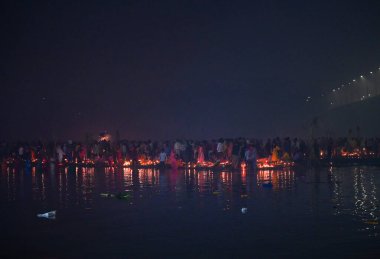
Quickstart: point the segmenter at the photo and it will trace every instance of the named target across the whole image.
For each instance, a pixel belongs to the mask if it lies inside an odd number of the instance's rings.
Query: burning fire
[[[262,158],[257,160],[257,167],[260,169],[264,169],[281,168],[285,168],[292,167],[295,165],[294,162],[288,162],[280,160],[273,162],[266,158]]]

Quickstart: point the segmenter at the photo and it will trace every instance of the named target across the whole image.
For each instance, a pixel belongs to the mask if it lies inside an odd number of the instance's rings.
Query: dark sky
[[[119,129],[121,137],[131,139],[216,138],[221,137],[295,135],[305,130],[308,110],[304,101],[306,96],[318,94],[360,74],[377,68],[380,64],[380,1],[141,1],[75,1],[71,4],[66,1],[1,1],[1,67],[0,72],[1,138],[7,140],[44,138],[83,139],[86,133],[96,134],[104,129],[112,133]]]

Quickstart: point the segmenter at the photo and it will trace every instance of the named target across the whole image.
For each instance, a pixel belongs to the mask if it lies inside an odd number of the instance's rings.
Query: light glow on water
[[[170,171],[172,170],[117,168],[65,168],[57,167],[52,171],[33,168],[29,171],[10,169],[3,170],[0,175],[0,190],[4,195],[0,196],[1,205],[13,208],[9,213],[16,215],[12,224],[17,230],[21,215],[28,215],[27,221],[33,219],[36,214],[57,209],[56,225],[64,224],[66,228],[45,231],[60,231],[59,235],[64,236],[83,228],[81,224],[109,229],[116,236],[127,236],[128,242],[138,246],[140,242],[124,231],[122,226],[128,226],[147,235],[161,223],[166,230],[175,233],[177,228],[186,228],[189,234],[199,228],[209,229],[208,235],[220,243],[228,243],[228,238],[220,235],[219,230],[225,232],[232,228],[238,231],[244,231],[244,235],[236,236],[236,246],[259,235],[278,246],[280,241],[289,244],[296,242],[305,248],[312,249],[311,242],[299,240],[298,235],[310,236],[321,235],[322,239],[316,238],[313,242],[339,242],[340,238],[346,242],[358,243],[358,248],[363,245],[363,240],[368,244],[378,242],[379,196],[380,174],[377,168],[359,167],[294,170],[226,171],[197,170],[191,169]],[[183,242],[186,236],[173,234],[173,242]],[[40,228],[40,220],[35,223],[28,223],[32,227]],[[115,197],[120,193],[126,193],[122,201]],[[98,233],[86,228],[95,237],[101,239]],[[159,240],[163,237],[156,233],[155,238]],[[265,228],[265,233],[257,232],[261,228]],[[109,221],[115,222],[112,226],[107,225]],[[38,239],[45,239],[39,233]],[[276,232],[276,237],[269,233]],[[304,226],[310,226],[309,230]]]

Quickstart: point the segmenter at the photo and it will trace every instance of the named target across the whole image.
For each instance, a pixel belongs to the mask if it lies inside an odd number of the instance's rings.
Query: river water
[[[240,172],[184,171],[146,169],[134,170],[123,168],[56,168],[52,166],[46,169],[26,168],[16,169],[3,167],[0,174],[1,234],[0,257],[81,258],[101,257],[107,258],[172,257],[212,258],[217,257],[272,258],[277,257],[331,257],[380,258],[380,241],[378,219],[380,215],[379,203],[380,195],[380,168],[370,167],[358,167],[305,169],[278,171]],[[57,210],[55,219],[38,218],[36,214]],[[124,199],[102,197],[102,193],[127,195]]]

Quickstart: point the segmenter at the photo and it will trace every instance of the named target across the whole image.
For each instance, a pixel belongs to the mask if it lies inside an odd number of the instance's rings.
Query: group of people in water
[[[380,138],[361,138],[357,137],[335,138],[315,138],[309,141],[298,138],[277,138],[267,140],[248,138],[221,139],[199,141],[191,140],[157,141],[134,141],[122,140],[113,142],[108,140],[81,142],[66,141],[62,142],[31,142],[9,143],[4,142],[0,144],[0,158],[2,162],[31,161],[35,162],[52,161],[59,163],[80,163],[86,161],[99,162],[106,161],[113,164],[122,163],[127,160],[137,164],[142,161],[159,161],[162,165],[171,161],[182,161],[186,163],[197,163],[202,164],[206,162],[218,163],[225,160],[236,169],[243,160],[249,165],[254,166],[258,158],[266,158],[270,161],[289,161],[301,163],[305,161],[316,160],[329,160],[339,157],[354,155],[364,158],[380,158]]]

